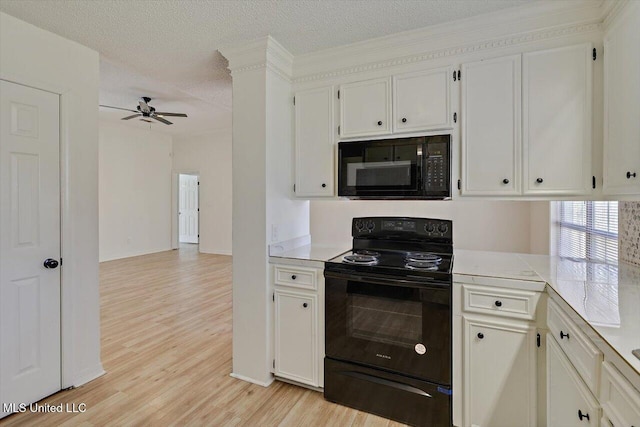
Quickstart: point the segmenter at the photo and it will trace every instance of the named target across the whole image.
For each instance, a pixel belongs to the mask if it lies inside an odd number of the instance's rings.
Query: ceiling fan
[[[150,118],[165,124],[168,125],[174,124],[163,117],[187,117],[187,115],[182,113],[157,112],[155,108],[149,105],[151,98],[147,97],[141,97],[138,101],[139,105],[136,106],[136,110],[118,107],[103,105],[99,105],[103,107],[122,110],[137,113],[123,118],[120,120],[128,120],[139,117],[141,121],[152,123],[153,122],[145,118]]]

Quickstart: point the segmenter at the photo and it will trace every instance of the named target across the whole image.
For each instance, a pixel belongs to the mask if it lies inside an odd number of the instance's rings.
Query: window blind
[[[557,228],[557,252],[559,256],[580,260],[585,260],[610,264],[617,264],[618,258],[618,202],[579,201],[557,202]]]

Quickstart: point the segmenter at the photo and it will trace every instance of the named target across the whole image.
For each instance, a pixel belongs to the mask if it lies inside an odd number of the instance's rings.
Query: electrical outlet
[[[274,224],[272,224],[271,233],[271,241],[274,242],[278,242],[279,240],[279,230],[278,225]]]

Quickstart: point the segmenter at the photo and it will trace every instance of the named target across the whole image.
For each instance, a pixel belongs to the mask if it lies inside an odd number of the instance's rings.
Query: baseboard
[[[72,386],[77,387],[81,386],[87,383],[100,377],[106,373],[101,364],[98,365],[98,366],[91,369],[87,369],[82,372],[78,374],[76,378],[72,380]]]
[[[138,251],[124,254],[120,254],[110,255],[103,258],[99,256],[99,262],[104,262],[121,259],[128,258],[145,255],[168,251],[172,250],[171,246],[166,248],[162,248],[146,250]]]
[[[208,254],[219,255],[232,256],[232,252],[228,250],[206,250],[201,247],[199,249],[200,253],[204,253]]]
[[[269,387],[274,381],[274,377],[271,377],[269,381],[265,382],[261,382],[251,378],[241,375],[233,373],[230,373],[230,376],[237,379],[251,383],[265,387]]]

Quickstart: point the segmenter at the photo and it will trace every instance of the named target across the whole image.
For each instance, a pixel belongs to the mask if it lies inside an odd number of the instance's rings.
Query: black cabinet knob
[[[48,258],[43,263],[44,267],[48,269],[54,269],[58,267],[59,263],[58,261],[54,259]]]
[[[292,280],[296,280],[297,276],[296,275],[292,275],[291,278]]]
[[[637,173],[635,172],[632,173],[628,171],[626,174],[627,179],[630,179],[631,177],[635,178],[637,175]]]
[[[326,188],[326,184],[324,183],[323,182],[321,186],[323,187],[321,188]]]
[[[477,336],[479,339],[483,339],[484,338],[484,334],[480,332],[477,334]]]
[[[537,183],[541,183],[543,182],[543,178],[537,178],[536,181]]]
[[[403,118],[401,119],[402,123],[406,123],[407,121],[407,119],[405,118]]]
[[[378,126],[382,126],[383,122],[382,121],[378,121],[377,124]]]
[[[304,302],[306,303],[303,303],[303,307],[306,308],[308,307],[308,303]]]
[[[509,184],[510,180],[506,178],[502,180],[503,184]]]
[[[494,304],[495,304],[496,307],[500,307],[502,306],[502,302],[500,300],[496,300]]]
[[[564,339],[566,337],[568,340],[570,337],[568,333],[565,334],[561,329],[560,334],[560,339]]]
[[[578,411],[578,416],[581,421],[585,418],[588,420],[590,420],[589,414],[588,413],[584,413],[584,415],[580,409]]]

